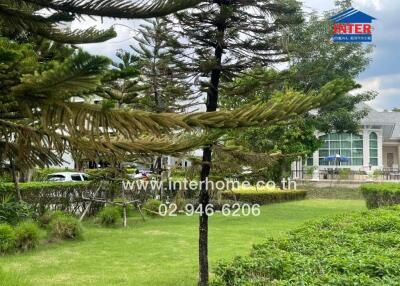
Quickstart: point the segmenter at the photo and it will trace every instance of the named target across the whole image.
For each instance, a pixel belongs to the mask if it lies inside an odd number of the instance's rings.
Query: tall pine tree
[[[237,74],[257,64],[268,66],[275,63],[287,61],[286,47],[282,45],[281,38],[284,29],[291,25],[300,23],[302,21],[300,5],[297,1],[259,1],[251,0],[247,1],[233,0],[216,0],[200,4],[191,11],[178,13],[176,18],[179,25],[176,29],[181,32],[182,43],[186,43],[187,50],[185,56],[192,61],[191,72],[209,78],[202,82],[201,89],[207,93],[206,107],[208,113],[217,111],[219,103],[219,94],[221,81],[229,81]],[[199,224],[199,284],[203,286],[208,285],[208,217],[207,213],[201,213]],[[209,195],[206,183],[210,173],[212,158],[212,149],[210,145],[203,149],[203,162],[200,176],[202,181],[199,202],[203,209],[209,204]]]

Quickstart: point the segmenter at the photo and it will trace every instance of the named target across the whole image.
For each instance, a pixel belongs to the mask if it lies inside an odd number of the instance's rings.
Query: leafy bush
[[[60,216],[66,215],[65,214],[65,213],[61,211],[55,211],[47,210],[44,214],[39,217],[39,223],[41,227],[45,228],[49,226],[52,220]]]
[[[264,243],[254,246],[249,257],[237,257],[231,262],[221,262],[215,270],[216,278],[212,285],[217,286],[227,285],[231,286],[252,285],[389,285],[399,285],[400,269],[400,206],[390,208],[373,210],[344,215],[309,223],[291,232],[286,237],[270,238]]]
[[[369,208],[376,208],[398,204],[400,203],[400,183],[381,183],[379,184],[365,184],[361,186],[361,190],[363,195],[366,200],[367,206]]]
[[[234,189],[233,191],[229,191],[221,193],[223,199],[232,200],[237,200],[243,202],[262,205],[266,204],[282,202],[304,199],[307,193],[303,190],[285,190],[266,188],[261,188],[257,189],[253,187],[251,188],[246,188]]]
[[[349,179],[350,178],[351,170],[350,168],[343,168],[339,170],[339,175],[340,179],[345,180]]]
[[[40,230],[36,223],[32,222],[24,222],[20,224],[15,228],[16,243],[16,247],[21,250],[24,251],[35,248],[38,246],[40,238]]]
[[[56,239],[76,240],[82,237],[83,231],[81,224],[78,219],[70,215],[66,214],[63,214],[65,215],[57,216],[51,221],[50,226],[51,236]]]
[[[130,203],[127,207],[127,216],[133,216],[133,215],[135,211],[135,207],[131,204]],[[125,200],[122,198],[116,198],[115,197],[114,202],[121,203],[128,201],[126,198]],[[117,207],[120,213],[121,217],[123,217],[123,207],[118,205],[117,204],[116,209]]]
[[[14,229],[8,224],[0,224],[0,254],[3,254],[15,249],[16,242],[16,238]]]
[[[102,225],[107,226],[114,226],[120,221],[121,217],[121,210],[116,206],[107,206],[103,208],[99,214],[100,221]]]
[[[143,208],[147,215],[152,216],[157,216],[157,215],[159,212],[159,208],[161,204],[161,201],[154,199],[150,199],[145,203],[144,208]]]
[[[33,212],[31,206],[26,203],[22,202],[17,202],[13,200],[12,196],[5,196],[1,202],[0,203],[0,222],[8,223],[14,225],[22,221],[27,219],[32,218]]]

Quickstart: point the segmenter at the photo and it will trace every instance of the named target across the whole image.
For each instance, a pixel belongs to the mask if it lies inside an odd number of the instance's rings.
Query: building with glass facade
[[[330,134],[318,133],[316,134],[324,143],[322,147],[317,151],[305,162],[297,162],[293,164],[293,168],[297,170],[300,164],[303,168],[307,166],[312,167],[316,170],[323,170],[335,168],[348,168],[355,171],[361,171],[372,172],[375,170],[398,170],[400,163],[400,112],[389,112],[385,111],[381,112],[377,111],[366,105],[363,105],[358,108],[364,108],[368,109],[369,113],[361,122],[362,128],[359,133],[355,134],[345,133],[334,133]],[[342,162],[339,160],[327,160],[328,157],[344,157],[347,159]]]

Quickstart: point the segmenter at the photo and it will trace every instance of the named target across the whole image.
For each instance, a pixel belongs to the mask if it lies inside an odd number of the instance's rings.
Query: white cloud
[[[400,107],[399,99],[400,93],[400,73],[396,74],[393,74],[371,77],[360,81],[362,88],[356,92],[369,91],[377,91],[378,95],[375,99],[368,103],[374,108],[380,110],[387,109],[391,109],[395,107]]]
[[[383,9],[384,5],[382,0],[355,0],[354,2],[354,6],[358,8],[370,8],[374,10],[379,11]]]

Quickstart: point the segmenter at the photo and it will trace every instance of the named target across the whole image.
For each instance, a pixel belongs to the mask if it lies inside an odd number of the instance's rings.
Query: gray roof
[[[367,116],[361,120],[362,125],[371,127],[372,128],[376,128],[383,129],[383,138],[387,140],[395,140],[400,139],[400,112],[383,111],[381,112],[376,110],[369,106],[365,104],[361,104],[356,108],[362,109],[366,109],[369,111]]]

